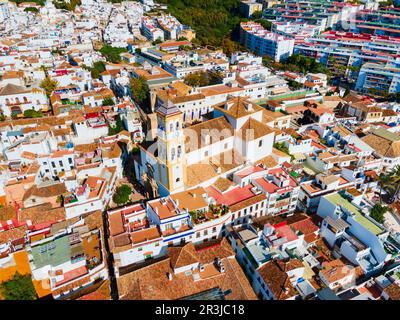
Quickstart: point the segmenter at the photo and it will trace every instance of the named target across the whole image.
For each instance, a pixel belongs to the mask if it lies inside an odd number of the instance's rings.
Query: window
[[[207,157],[208,157],[208,153],[209,155],[208,151],[205,151],[204,156]]]
[[[55,168],[56,167],[55,162],[51,162],[53,168]]]
[[[200,232],[197,232],[196,234],[196,238],[199,238],[200,236]]]
[[[204,236],[208,235],[208,230],[206,230],[208,229],[204,230],[204,234],[203,232]]]
[[[63,164],[63,163],[60,159],[59,164],[62,168]]]
[[[259,140],[258,147],[261,147],[263,143],[263,140]]]
[[[213,227],[212,232],[215,233],[217,231],[216,227]]]
[[[72,164],[72,158],[68,158],[69,165],[70,164]]]

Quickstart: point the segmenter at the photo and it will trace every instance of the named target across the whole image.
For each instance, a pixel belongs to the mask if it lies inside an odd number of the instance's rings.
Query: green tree
[[[40,11],[35,7],[28,7],[23,10],[26,12],[30,12],[37,13]]]
[[[45,79],[41,81],[40,86],[43,90],[45,90],[47,96],[50,97],[51,93],[57,88],[58,84],[59,83],[55,80],[53,80],[49,77],[47,75]]]
[[[57,9],[70,11],[74,11],[76,7],[76,6],[81,5],[81,0],[71,0],[67,2],[67,1],[60,0],[57,0],[53,1],[54,5]]]
[[[99,79],[102,72],[106,71],[105,63],[102,61],[98,61],[93,63],[93,67],[84,67],[91,72],[91,74],[92,78]]]
[[[383,224],[385,220],[384,215],[388,210],[388,207],[384,206],[383,206],[380,204],[375,204],[373,208],[371,210],[370,216],[376,221],[381,224]]]
[[[197,71],[199,72],[196,72],[186,75],[184,79],[184,83],[191,86],[200,87],[209,85],[210,82],[209,79],[207,72],[201,71]]]
[[[229,56],[233,53],[238,50],[238,46],[236,42],[232,41],[231,39],[227,37],[228,38],[224,38],[221,43],[221,46],[224,53]]]
[[[274,148],[283,152],[289,155],[289,150],[287,146],[286,146],[284,142],[280,142],[279,144],[279,142],[274,144]]]
[[[121,205],[122,205],[128,202],[129,199],[132,192],[132,190],[130,186],[128,185],[123,185],[119,187],[118,186],[115,193],[113,197],[113,200],[116,204]]]
[[[193,43],[197,42],[202,45],[207,45],[220,46],[222,39],[229,37],[234,29],[240,22],[244,20],[241,16],[240,11],[240,0],[158,0],[160,2],[167,5],[169,13],[176,17],[180,22],[193,28],[196,32],[196,40],[192,41]]]
[[[111,62],[112,63],[119,63],[121,60],[120,54],[124,52],[127,52],[127,48],[121,48],[113,47],[109,45],[105,45],[100,49],[100,53],[106,58],[106,60]]]
[[[108,97],[104,99],[103,98],[102,105],[105,106],[110,106],[115,105],[115,103],[113,99],[109,97]]]
[[[263,19],[256,19],[258,20],[253,20],[256,22],[260,24],[261,24],[262,27],[267,30],[271,30],[272,28],[272,24],[269,20]]]
[[[108,128],[108,135],[115,135],[124,130],[124,128],[122,120],[120,116],[121,115],[117,115],[115,121],[116,122],[114,127],[112,127],[109,123]]]
[[[6,300],[34,300],[37,298],[35,290],[33,285],[32,280],[30,275],[22,275],[17,271],[11,280],[9,280],[0,284],[0,289],[2,294]]]
[[[28,2],[32,2],[37,4],[41,6],[44,6],[45,2],[45,0],[33,0]],[[28,1],[24,0],[11,0],[9,1],[13,2],[17,4],[20,4]]]
[[[212,70],[208,72],[208,79],[209,85],[220,84],[222,83],[224,76],[224,74],[220,71],[214,70]]]
[[[303,86],[303,84],[296,81],[290,80],[289,79],[288,83],[290,87],[296,90],[301,89]]]
[[[263,13],[261,12],[263,11],[257,10],[259,11],[254,11],[252,15],[251,14],[251,18],[256,20],[262,18]]]
[[[161,43],[164,42],[160,39],[162,38],[157,38],[156,40],[152,42],[152,45],[156,45]]]
[[[147,84],[147,80],[143,77],[138,77],[140,78],[131,78],[130,83],[131,95],[135,102],[141,105],[145,102],[148,97],[149,93],[149,89]]]
[[[43,117],[43,115],[42,111],[36,111],[33,109],[28,109],[30,110],[25,110],[24,113],[23,112],[25,118],[36,118]]]

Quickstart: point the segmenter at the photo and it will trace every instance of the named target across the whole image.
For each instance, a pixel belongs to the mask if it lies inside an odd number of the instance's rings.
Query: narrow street
[[[118,300],[119,298],[117,284],[114,267],[113,264],[113,256],[111,252],[110,251],[108,240],[109,236],[108,230],[108,226],[107,211],[102,212],[103,224],[103,231],[105,242],[104,240],[105,254],[107,261],[108,271],[109,275],[110,285],[111,296],[112,300]]]

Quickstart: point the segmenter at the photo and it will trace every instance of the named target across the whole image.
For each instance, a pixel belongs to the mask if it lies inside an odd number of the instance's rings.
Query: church
[[[152,141],[145,141],[139,145],[140,156],[136,158],[134,163],[136,179],[143,185],[153,189],[151,197],[164,196],[200,186],[206,187],[212,184],[221,177],[226,178],[236,171],[244,167],[255,163],[271,155],[274,141],[274,130],[263,122],[263,108],[243,97],[234,97],[213,106],[211,117],[203,117],[204,121],[184,128],[183,113],[170,101],[156,109],[157,121],[157,131],[156,138]]]

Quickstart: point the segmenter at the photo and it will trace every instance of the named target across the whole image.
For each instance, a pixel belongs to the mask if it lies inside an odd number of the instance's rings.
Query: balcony
[[[172,228],[166,229],[166,230],[162,232],[162,234],[164,237],[168,237],[173,235],[187,231],[192,230],[191,226],[187,225],[188,224],[184,224],[179,228]]]

